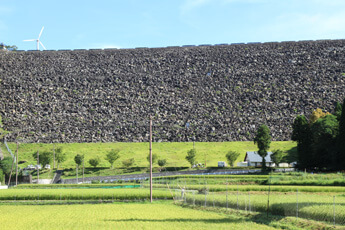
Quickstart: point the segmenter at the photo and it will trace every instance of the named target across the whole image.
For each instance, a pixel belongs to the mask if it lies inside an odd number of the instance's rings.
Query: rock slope
[[[12,133],[7,136],[8,141],[19,140],[29,142],[81,142],[148,141],[149,116],[153,115],[153,141],[237,141],[252,140],[256,130],[260,124],[268,124],[274,140],[289,140],[291,135],[291,124],[298,113],[309,115],[312,109],[321,108],[332,113],[334,103],[343,99],[345,95],[345,40],[328,40],[324,41],[314,41],[181,47],[95,50],[35,51],[0,52],[0,113],[3,119],[4,127]]]

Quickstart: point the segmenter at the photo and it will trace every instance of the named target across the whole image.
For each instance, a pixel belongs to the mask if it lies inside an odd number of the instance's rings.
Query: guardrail
[[[7,144],[7,143],[5,140],[4,143],[6,147],[8,152],[11,154],[12,158],[14,158],[16,160],[14,155]]]

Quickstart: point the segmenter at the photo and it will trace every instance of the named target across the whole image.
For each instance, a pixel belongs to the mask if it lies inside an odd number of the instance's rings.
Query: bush
[[[134,158],[129,158],[131,159],[127,159],[123,161],[122,162],[123,166],[128,168],[132,166],[134,164],[135,160]]]
[[[94,167],[94,168],[98,166],[100,162],[100,158],[96,157],[97,158],[93,158],[89,160],[89,164]]]
[[[164,167],[166,165],[167,161],[166,159],[160,159],[158,160],[158,164],[160,167]]]

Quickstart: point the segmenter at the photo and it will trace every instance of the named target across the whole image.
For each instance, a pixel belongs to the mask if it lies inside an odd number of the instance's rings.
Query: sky
[[[345,39],[345,0],[67,0],[0,0],[0,41],[8,45],[16,45],[19,50],[36,50],[36,42],[24,42],[25,39],[36,39],[44,25],[44,28],[40,40],[48,50],[77,49],[100,49],[111,48],[160,47],[191,45],[283,41],[315,40],[324,39]]]

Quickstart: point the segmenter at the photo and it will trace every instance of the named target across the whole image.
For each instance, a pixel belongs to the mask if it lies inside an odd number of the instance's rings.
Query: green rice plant
[[[264,194],[236,192],[231,191],[226,193],[219,193],[199,194],[187,193],[186,198],[186,203],[204,206],[209,206],[224,207],[241,210],[252,211],[265,212],[268,210],[271,215],[292,216],[300,218],[306,218],[321,221],[333,222],[335,218],[337,224],[345,225],[345,196],[334,196],[327,194],[314,194],[297,192],[293,193],[276,193]]]
[[[170,188],[175,188],[177,189],[183,186],[191,190],[198,190],[200,191],[207,187],[209,191],[213,192],[230,191],[256,191],[261,192],[270,190],[276,192],[293,192],[297,190],[297,189],[302,192],[324,192],[341,193],[345,193],[345,187],[335,186],[290,186],[272,185],[273,186],[266,185],[236,185],[214,184],[201,184],[197,185],[193,184],[175,183],[169,183]],[[156,188],[167,188],[167,184],[154,184],[153,187]],[[144,187],[148,187],[148,181],[142,184]]]
[[[16,189],[0,190],[0,200],[114,200],[142,200],[149,199],[150,195],[149,190],[139,189],[97,189],[99,188],[91,189],[84,189],[79,189]],[[153,194],[153,199],[173,199],[169,191],[161,190],[156,190]]]
[[[126,186],[138,186],[139,184],[140,183],[125,182],[124,183],[114,184],[68,184],[21,184],[15,187],[11,187],[10,189],[48,189],[67,188],[116,188]]]
[[[59,228],[70,229],[91,229],[95,230],[100,229],[245,229],[276,229],[265,224],[254,223],[249,217],[239,216],[221,213],[211,212],[187,208],[175,205],[170,202],[150,203],[120,203],[110,204],[58,205],[48,205],[43,207],[36,205],[22,205],[18,206],[8,205],[2,205],[0,219],[1,229],[5,230],[9,229],[13,230],[20,229],[55,229]]]

